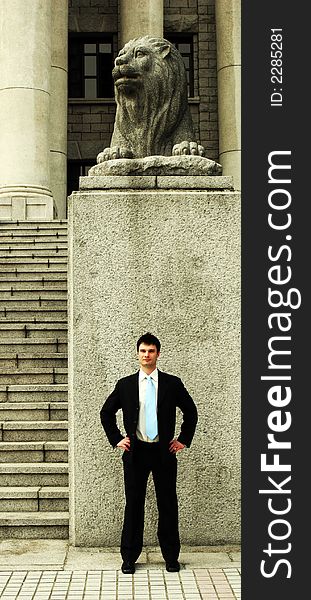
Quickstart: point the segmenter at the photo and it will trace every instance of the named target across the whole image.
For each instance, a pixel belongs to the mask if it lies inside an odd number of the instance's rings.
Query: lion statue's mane
[[[115,66],[112,72],[115,84],[115,94],[117,106],[113,135],[111,141],[111,147],[118,147],[130,151],[136,158],[156,155],[171,155],[173,146],[186,140],[190,142],[195,140],[194,130],[188,104],[186,70],[181,56],[175,46],[165,39],[145,36],[128,42],[120,52],[115,62]]]

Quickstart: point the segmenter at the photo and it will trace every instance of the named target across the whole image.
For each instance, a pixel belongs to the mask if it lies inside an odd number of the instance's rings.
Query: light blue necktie
[[[158,434],[157,416],[156,403],[156,390],[151,376],[147,376],[145,403],[146,432],[146,434],[150,439],[154,439]]]

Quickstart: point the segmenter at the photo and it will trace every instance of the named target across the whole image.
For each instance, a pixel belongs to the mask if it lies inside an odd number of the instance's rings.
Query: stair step
[[[0,247],[0,262],[7,261],[10,263],[19,261],[24,262],[29,259],[36,261],[40,258],[39,262],[44,259],[48,260],[49,259],[54,259],[67,257],[68,255],[67,249],[63,249],[57,248],[48,250],[44,249],[38,249],[33,247],[28,249],[13,249],[11,248],[6,250]]]
[[[16,487],[25,486],[61,486],[63,487],[68,485],[68,464],[66,463],[41,462],[33,463],[0,463],[0,486],[12,486]]]
[[[27,311],[31,309],[36,310],[42,308],[56,310],[54,309],[67,310],[67,298],[56,297],[52,298],[43,298],[40,294],[38,298],[34,298],[32,295],[28,294],[28,297],[24,298],[19,298],[14,296],[9,296],[6,298],[0,297],[0,310],[1,314],[5,309],[7,313],[15,309],[19,311],[22,310]]]
[[[22,271],[18,271],[13,268],[11,274],[7,271],[3,272],[0,271],[0,290],[8,286],[14,286],[19,285],[21,290],[25,284],[25,286],[30,285],[31,287],[35,283],[44,288],[46,286],[50,285],[56,287],[59,283],[62,287],[67,284],[67,269],[54,271],[53,269],[49,269],[44,272]]]
[[[7,265],[13,265],[19,267],[25,265],[31,266],[35,264],[39,266],[43,266],[50,265],[54,267],[57,265],[67,265],[67,258],[63,256],[55,256],[49,257],[49,255],[41,257],[35,256],[34,254],[30,256],[20,256],[22,257],[15,256],[9,257],[11,256],[0,257],[0,266],[1,270]]]
[[[67,274],[67,264],[65,265],[61,263],[48,266],[48,264],[42,265],[36,263],[30,264],[21,264],[17,266],[13,264],[7,264],[1,265],[0,263],[0,280],[8,281],[10,277],[15,277],[15,281],[18,281],[19,278],[23,280],[32,279],[35,274],[40,278],[57,279],[61,275]]]
[[[40,286],[45,287],[44,282],[47,281],[51,281],[51,282],[51,286],[56,285],[60,282],[64,282],[61,285],[63,286],[66,281],[67,284],[67,269],[60,270],[54,271],[46,270],[46,272],[38,271],[35,272],[31,271],[16,271],[14,268],[10,274],[8,271],[2,272],[0,268],[0,290],[4,286],[18,284],[21,282],[25,282],[27,284],[36,281],[38,282]],[[52,282],[56,282],[54,285]]]
[[[68,419],[68,403],[62,402],[50,402],[26,403],[18,402],[20,403],[0,402],[0,421],[63,421]]]
[[[13,221],[9,220],[7,221],[1,220],[0,225],[0,229],[3,231],[7,230],[12,231],[18,230],[18,231],[26,229],[27,230],[32,229],[35,231],[57,229],[67,229],[67,225],[68,221],[66,218],[61,220],[46,221],[28,220],[21,220]]]
[[[68,442],[64,441],[50,442],[31,442],[0,442],[0,463],[11,463],[15,462],[20,463],[48,462],[59,463],[68,463]]]
[[[0,340],[0,352],[1,356],[10,354],[15,355],[18,353],[22,353],[25,355],[29,353],[34,355],[54,352],[55,353],[63,353],[67,351],[67,338],[64,337],[60,338],[32,338],[20,339],[16,338],[2,337]]]
[[[57,383],[55,384],[67,383],[68,373],[68,368],[56,368],[52,367],[40,368],[38,368],[19,370],[10,371],[6,373],[0,373],[0,385],[6,384],[7,385],[16,384],[45,383],[49,384]]]
[[[68,295],[67,288],[67,283],[66,278],[63,281],[57,281],[53,280],[49,281],[39,279],[38,281],[32,280],[21,281],[17,279],[12,279],[9,281],[0,280],[0,289],[1,297],[5,298],[7,294],[22,297],[25,294],[31,294],[35,293],[44,297],[51,294],[53,297],[55,293],[61,297]]]
[[[29,441],[33,442],[38,441],[68,441],[68,420],[64,421],[7,421],[0,423],[0,440],[5,442],[14,441],[20,442],[23,441]]]
[[[9,254],[5,256],[0,256],[0,272],[10,274],[13,269],[22,272],[31,270],[35,273],[48,271],[49,273],[51,269],[59,271],[67,267],[68,262],[67,255],[60,255],[56,254],[52,255],[48,252],[46,255],[38,256],[32,253],[24,256],[16,256]]]
[[[39,510],[48,512],[49,511],[68,511],[69,505],[69,491],[68,487],[60,487],[45,486],[40,489],[39,494]]]
[[[9,323],[13,322],[20,323],[27,323],[31,322],[35,323],[52,322],[67,322],[67,309],[55,309],[51,308],[47,309],[43,308],[31,309],[20,309],[16,308],[11,310],[7,309],[7,310],[2,309],[0,313],[0,330],[1,328],[1,323]]]
[[[8,525],[12,526],[20,525],[24,526],[31,525],[63,525],[68,524],[69,516],[67,512],[60,511],[62,512],[41,513],[27,512],[22,513],[8,512],[2,513],[0,519],[0,526]]]
[[[67,353],[54,352],[45,352],[44,355],[23,353],[0,354],[0,369],[7,372],[20,370],[21,371],[38,367],[38,369],[52,367],[62,367],[66,368],[68,363]]]
[[[38,486],[34,487],[8,487],[0,487],[0,511],[5,512],[36,512],[40,511],[47,512],[59,512],[68,511],[69,498],[69,492],[68,487],[54,487],[48,486],[42,487]]]
[[[37,403],[42,402],[67,402],[68,392],[68,385],[64,384],[56,385],[42,385],[39,384],[35,385],[0,385],[0,403],[13,402],[19,403],[20,402],[26,403],[27,402],[31,403],[33,402]]]
[[[0,520],[0,539],[68,539],[69,512],[25,512],[21,513],[7,512],[2,513]]]
[[[43,240],[37,240],[36,235],[28,239],[17,239],[13,238],[9,239],[4,239],[0,237],[0,252],[13,251],[17,251],[40,250],[51,251],[63,249],[67,249],[68,247],[66,238],[59,240],[55,239],[51,242]]]
[[[15,487],[7,486],[5,487],[0,487],[0,515],[4,512],[38,512],[39,508],[39,490],[42,489],[38,486],[34,487],[26,486],[28,487]],[[0,540],[1,538],[1,532],[0,534]]]
[[[67,231],[66,229],[51,231],[36,231],[30,230],[24,231],[12,230],[2,230],[0,225],[0,243],[8,244],[15,243],[32,243],[35,239],[35,244],[60,243],[67,243]]]
[[[67,322],[51,323],[34,323],[22,324],[16,321],[11,323],[0,323],[0,335],[4,337],[13,337],[21,339],[41,338],[60,337],[67,334],[68,327]]]
[[[35,300],[39,301],[39,298],[46,301],[49,300],[67,300],[67,289],[56,288],[48,289],[45,287],[38,287],[38,285],[32,288],[28,286],[28,289],[21,288],[20,284],[16,284],[16,283],[9,288],[3,289],[0,290],[1,296],[0,300],[1,300],[2,305],[5,301],[14,299],[15,300],[27,301],[28,300]]]
[[[1,514],[0,526],[7,525],[30,525],[45,524],[47,525],[56,524],[60,525],[68,523],[69,514],[66,512],[61,511],[57,513],[52,513],[38,514],[31,512],[30,513],[26,512],[17,514],[13,512],[9,512]]]

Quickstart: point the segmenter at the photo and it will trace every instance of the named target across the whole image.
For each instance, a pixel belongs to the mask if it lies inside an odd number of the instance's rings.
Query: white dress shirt
[[[149,438],[146,434],[145,402],[146,391],[147,375],[141,368],[139,374],[139,414],[137,427],[136,434],[138,439],[142,441],[151,443],[159,441],[159,436],[157,435],[153,440]],[[156,393],[156,405],[157,407],[158,387],[158,370],[157,367],[150,375],[151,379],[152,378]]]

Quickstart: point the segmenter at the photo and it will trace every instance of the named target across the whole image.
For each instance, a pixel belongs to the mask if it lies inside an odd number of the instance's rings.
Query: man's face
[[[160,354],[157,350],[156,346],[152,344],[153,345],[144,344],[146,343],[141,343],[139,347],[138,353],[138,357],[139,363],[142,368],[147,368],[150,372],[156,368],[157,360]]]

